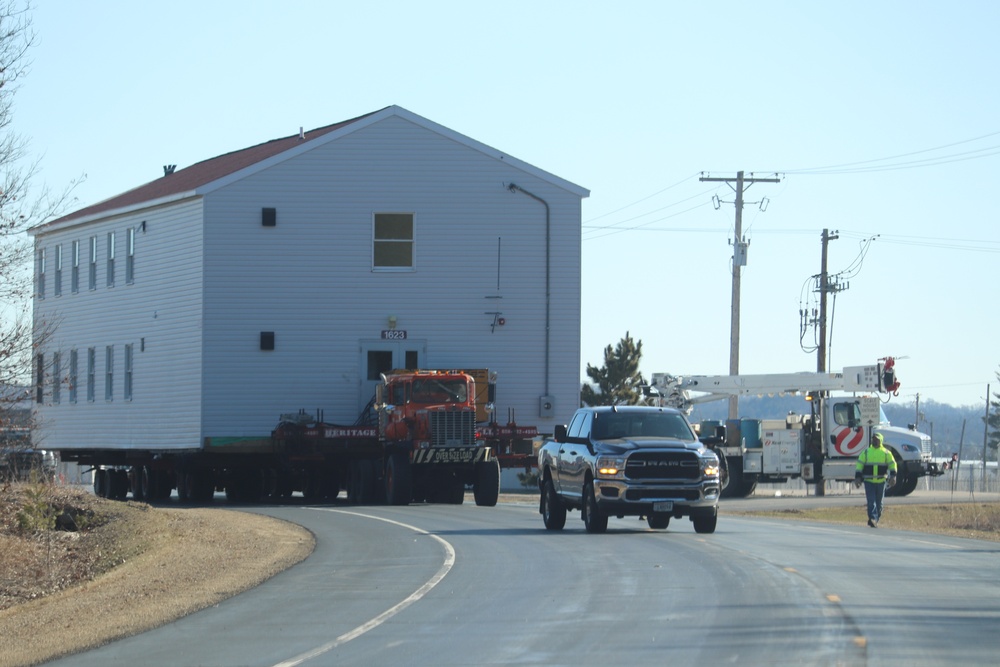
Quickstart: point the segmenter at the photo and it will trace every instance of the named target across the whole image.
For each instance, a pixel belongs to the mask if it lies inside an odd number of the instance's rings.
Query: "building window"
[[[95,348],[88,348],[87,355],[87,398],[88,402],[95,402],[96,380],[96,352]]]
[[[38,270],[37,293],[38,298],[45,298],[46,266],[46,252],[44,248],[38,250]]]
[[[44,399],[44,373],[45,369],[44,364],[44,354],[38,354],[36,357],[36,380],[35,384],[36,392],[36,403],[42,404]]]
[[[107,287],[113,287],[115,282],[115,232],[110,232],[107,236]]]
[[[69,380],[69,399],[70,403],[77,403],[78,370],[78,353],[76,349],[72,349],[70,353]]]
[[[79,279],[80,257],[80,244],[79,240],[74,240],[72,246],[72,257],[71,280],[71,289],[73,293],[77,293],[79,290]]]
[[[105,399],[109,401],[113,400],[113,379],[114,359],[113,346],[106,346],[105,392]]]
[[[62,279],[63,259],[62,246],[58,244],[55,249],[55,266],[54,289],[54,296],[60,296],[62,292]]]
[[[90,239],[90,250],[89,273],[89,290],[96,290],[97,278],[97,237],[93,235]]]
[[[59,352],[54,352],[52,359],[52,402],[58,405],[61,401],[61,360]]]
[[[126,284],[132,284],[134,280],[135,240],[135,227],[127,229],[127,251],[125,273]]]
[[[124,396],[125,400],[132,400],[133,361],[133,346],[129,344],[125,346],[124,373]]]
[[[414,225],[413,214],[405,213],[375,213],[374,218],[373,241],[373,268],[381,270],[397,270],[414,268]]]

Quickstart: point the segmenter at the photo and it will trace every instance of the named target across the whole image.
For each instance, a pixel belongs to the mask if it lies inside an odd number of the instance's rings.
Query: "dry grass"
[[[895,505],[886,503],[879,527],[994,541],[1000,541],[1000,503],[962,503],[917,505],[913,504]],[[866,516],[863,503],[854,507],[834,507],[758,512],[739,512],[748,515],[864,525]]]

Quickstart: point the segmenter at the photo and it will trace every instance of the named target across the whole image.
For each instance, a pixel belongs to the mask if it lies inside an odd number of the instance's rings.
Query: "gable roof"
[[[377,111],[303,133],[277,139],[208,159],[169,174],[123,193],[39,225],[28,232],[33,233],[74,221],[81,222],[115,212],[121,212],[206,193],[213,189],[213,184],[227,183],[249,171],[255,171],[314,147],[317,143],[323,143],[389,116],[399,116],[516,166],[583,197],[589,196],[589,191],[531,166],[397,106],[389,106]]]

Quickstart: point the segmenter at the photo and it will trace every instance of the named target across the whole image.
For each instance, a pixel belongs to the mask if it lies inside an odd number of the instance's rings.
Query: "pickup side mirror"
[[[566,425],[559,424],[554,427],[554,440],[559,443],[566,442],[567,436],[567,429]]]

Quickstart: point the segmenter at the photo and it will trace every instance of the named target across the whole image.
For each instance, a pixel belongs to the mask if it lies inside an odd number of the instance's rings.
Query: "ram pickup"
[[[709,434],[701,442],[682,412],[672,408],[637,406],[584,407],[576,411],[568,426],[556,426],[553,440],[546,442],[538,451],[539,484],[541,495],[539,508],[546,529],[554,531],[564,527],[568,510],[579,509],[587,533],[606,532],[609,516],[644,516],[651,529],[666,529],[671,518],[689,517],[697,533],[713,533],[716,527],[721,486],[719,460],[709,445],[721,442],[720,434]]]

